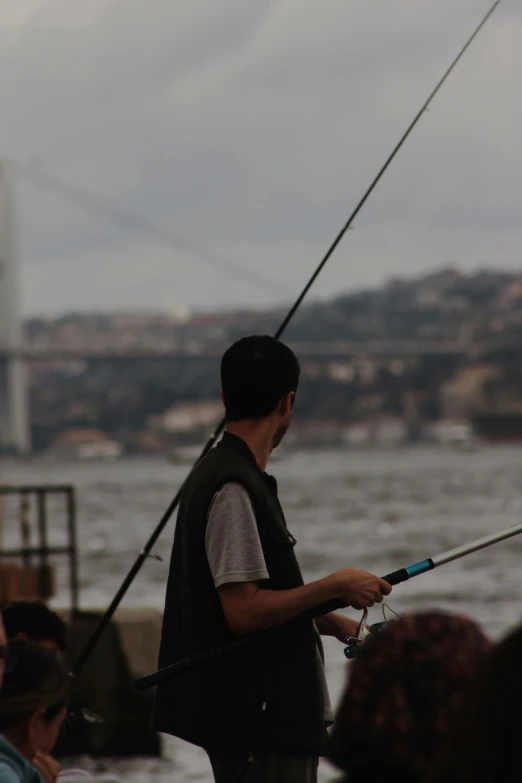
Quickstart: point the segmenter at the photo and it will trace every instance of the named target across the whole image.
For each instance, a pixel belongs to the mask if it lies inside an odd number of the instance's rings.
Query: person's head
[[[330,753],[331,760],[347,773],[350,780],[372,782],[391,775],[406,781],[420,780],[438,753],[466,692],[489,648],[489,643],[477,625],[465,617],[438,612],[426,612],[407,616],[390,623],[382,633],[368,639],[357,653],[352,665],[351,676],[336,717]]]
[[[522,759],[520,753],[520,728],[522,721],[522,627],[519,627],[500,642],[486,659],[472,690],[468,693],[462,708],[462,716],[441,754],[441,758],[428,779],[432,783],[487,783],[498,780],[504,783],[518,783],[522,778]]]
[[[289,426],[298,385],[300,370],[298,360],[290,349],[278,340],[269,336],[249,336],[236,341],[223,355],[221,363],[221,396],[225,406],[227,422],[258,421],[270,419],[274,430],[273,446],[278,446]]]
[[[48,608],[44,603],[37,601],[16,601],[1,609],[8,639],[20,638],[32,641],[54,652],[67,650],[66,639],[67,626],[57,613]]]
[[[37,751],[50,753],[57,739],[60,727],[66,714],[66,705],[69,692],[69,677],[56,655],[34,643],[19,639],[15,639],[9,643],[9,650],[3,684],[0,694],[0,730],[19,752],[30,760]]]

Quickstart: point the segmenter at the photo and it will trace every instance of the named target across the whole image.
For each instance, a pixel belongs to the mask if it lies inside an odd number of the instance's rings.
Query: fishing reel
[[[357,629],[357,635],[354,637],[348,637],[345,641],[347,645],[344,650],[345,658],[352,659],[360,648],[366,641],[368,637],[377,635],[385,630],[391,620],[387,620],[384,609],[388,607],[397,617],[401,617],[388,606],[384,603],[383,608],[383,621],[367,626],[368,610],[366,607],[364,610],[363,615]]]
[[[84,733],[91,725],[100,724],[104,722],[103,718],[85,707],[73,706],[68,711],[64,725],[66,731],[78,734]]]

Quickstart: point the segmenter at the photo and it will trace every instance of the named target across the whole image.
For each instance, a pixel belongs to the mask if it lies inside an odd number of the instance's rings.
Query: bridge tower
[[[30,450],[29,411],[26,375],[26,369],[22,360],[14,354],[22,348],[21,285],[17,255],[14,193],[12,175],[8,162],[0,158],[0,452],[5,451],[20,454],[27,454]]]

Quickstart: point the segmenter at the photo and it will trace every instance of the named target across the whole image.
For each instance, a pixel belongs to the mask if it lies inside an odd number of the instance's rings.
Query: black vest
[[[206,749],[225,753],[262,750],[307,755],[320,755],[324,750],[326,738],[323,698],[317,666],[317,639],[312,620],[280,632],[184,673],[157,687],[154,711],[154,727],[159,731],[172,734]],[[295,540],[289,532],[278,500],[276,480],[260,470],[249,447],[238,437],[225,433],[221,442],[196,465],[182,491],[169,572],[159,660],[160,667],[230,642],[237,638],[228,628],[206,556],[205,537],[208,511],[214,494],[228,481],[240,482],[246,489],[252,501],[269,577],[261,586],[275,590],[290,589],[304,584],[294,552]]]

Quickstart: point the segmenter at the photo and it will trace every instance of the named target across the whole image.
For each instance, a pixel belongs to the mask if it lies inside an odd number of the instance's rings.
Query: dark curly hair
[[[370,783],[392,775],[393,779],[411,782],[420,780],[437,754],[461,705],[465,693],[489,649],[489,642],[476,624],[465,617],[438,612],[426,612],[410,615],[390,623],[382,633],[370,638],[355,656],[349,681],[337,714],[331,741],[330,757],[335,764],[347,773],[349,781]]]
[[[522,626],[508,635],[496,646],[488,657],[474,687],[468,694],[463,706],[464,720],[460,721],[450,736],[438,762],[426,780],[430,783],[488,783],[499,780],[503,783],[518,783],[522,778],[522,762],[520,752],[520,727],[522,720]]]

